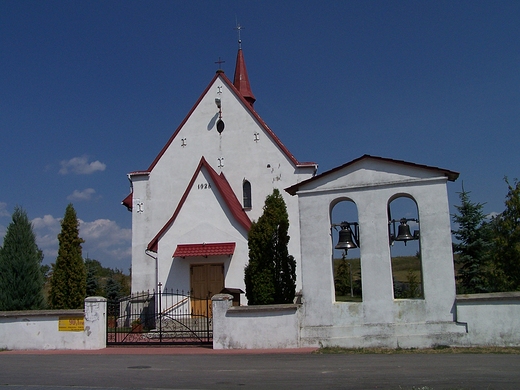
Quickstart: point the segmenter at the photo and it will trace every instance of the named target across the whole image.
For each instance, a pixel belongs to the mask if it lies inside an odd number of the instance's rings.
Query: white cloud
[[[84,155],[80,157],[75,157],[69,160],[68,161],[64,160],[60,162],[61,168],[58,172],[63,175],[70,173],[79,174],[91,174],[97,171],[104,171],[106,168],[106,164],[102,163],[99,161],[88,162],[88,157]]]
[[[88,188],[82,191],[76,190],[66,198],[69,200],[72,201],[87,201],[91,200],[96,191],[92,188]]]
[[[497,217],[497,216],[501,213],[497,212],[494,211],[486,215],[486,218],[490,220]]]
[[[97,243],[97,247],[107,248],[116,245],[122,244],[131,240],[131,229],[120,228],[115,221],[112,221],[108,219],[98,219],[92,222],[87,222],[80,220],[80,232],[83,239],[92,241]]]
[[[131,229],[122,228],[114,221],[107,219],[99,219],[89,222],[80,220],[79,234],[85,241],[82,246],[83,250],[83,256],[95,259],[101,262],[103,266],[113,268],[122,268],[125,273],[130,265],[131,253]],[[57,255],[59,243],[57,237],[61,230],[61,218],[55,218],[51,215],[46,215],[42,218],[36,218],[32,221],[33,225],[33,229],[36,235],[37,244],[44,253],[44,262],[47,263],[55,262]]]
[[[7,203],[3,202],[0,202],[0,218],[10,217],[11,216],[9,212],[7,210]],[[0,225],[0,246],[4,245],[3,244],[3,239],[5,236],[7,228],[8,227],[1,224]]]
[[[49,263],[54,262],[57,256],[58,246],[58,241],[57,236],[61,230],[61,218],[55,218],[51,215],[46,215],[42,218],[36,218],[32,220],[33,230],[36,236],[36,241],[38,246],[44,253],[44,262]]]
[[[10,215],[10,214],[7,210],[7,203],[3,202],[0,202],[0,217],[9,217]]]
[[[131,229],[122,228],[114,221],[107,219],[98,219],[91,222],[80,221],[80,236],[86,241],[83,245],[83,253],[84,257],[88,256],[99,261],[105,266],[113,268],[124,268],[130,266],[131,252]],[[127,271],[127,269],[122,270]]]

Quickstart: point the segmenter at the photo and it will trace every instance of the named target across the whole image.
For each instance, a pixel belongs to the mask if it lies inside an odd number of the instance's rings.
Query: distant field
[[[417,275],[420,276],[421,269],[421,265],[420,260],[415,256],[405,256],[403,257],[398,257],[392,258],[392,268],[393,276],[396,281],[403,282],[407,282],[407,275],[410,270],[417,272]]]
[[[410,270],[418,272],[420,277],[421,266],[420,261],[416,256],[403,256],[401,257],[396,257],[392,258],[392,270],[395,281],[403,282],[407,282],[407,275]],[[359,279],[360,271],[360,261],[359,257],[354,259],[348,259],[347,261],[351,262],[354,279],[355,280]],[[342,259],[334,259],[334,269],[336,270],[339,263]]]

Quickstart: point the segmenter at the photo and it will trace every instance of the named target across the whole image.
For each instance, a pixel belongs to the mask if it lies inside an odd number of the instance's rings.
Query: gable
[[[155,168],[166,152],[171,146],[176,141],[182,144],[184,141],[179,141],[183,128],[187,126],[190,121],[198,121],[194,117],[196,112],[200,112],[204,116],[203,123],[198,123],[193,125],[200,131],[201,136],[212,131],[216,133],[216,123],[219,118],[217,106],[214,99],[221,96],[215,91],[224,91],[218,88],[220,84],[231,95],[223,98],[222,105],[222,111],[221,115],[225,125],[224,133],[230,125],[234,124],[239,128],[243,128],[244,118],[238,119],[232,115],[237,112],[232,113],[227,111],[230,107],[230,99],[234,99],[240,103],[240,110],[247,114],[251,121],[255,123],[291,163],[295,167],[315,167],[316,164],[312,162],[299,162],[261,118],[248,101],[247,101],[226,76],[223,71],[217,71],[216,74],[183,120],[177,128],[146,171],[150,172]],[[189,139],[185,142],[198,142],[196,135],[190,132],[189,137],[194,139]]]
[[[338,188],[354,188],[399,184],[436,179],[450,180],[452,181],[456,180],[459,174],[456,172],[440,168],[397,160],[367,155],[361,157],[309,179],[296,184],[290,187],[286,188],[287,192],[293,195],[300,191],[319,191],[334,190]]]
[[[217,174],[214,170],[207,162],[203,156],[173,214],[167,222],[155,236],[146,248],[151,251],[157,252],[159,241],[170,228],[178,219],[189,200],[193,210],[187,219],[200,222],[206,220],[211,220],[210,212],[215,214],[221,212],[217,209],[223,210],[229,220],[233,223],[248,231],[251,225],[251,221],[242,208],[240,203],[223,174]],[[194,224],[187,223],[187,227]]]

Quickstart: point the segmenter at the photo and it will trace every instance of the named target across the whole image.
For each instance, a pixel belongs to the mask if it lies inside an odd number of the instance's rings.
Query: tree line
[[[459,195],[461,204],[456,206],[457,212],[453,217],[453,221],[459,226],[452,232],[457,241],[453,245],[455,257],[457,292],[463,294],[514,291],[520,291],[520,184],[516,178],[512,184],[505,178],[508,190],[505,200],[505,210],[496,216],[489,217],[483,211],[484,204],[475,202],[470,199],[470,193],[463,188]]]
[[[61,309],[71,309],[82,308],[85,296],[102,295],[113,301],[130,293],[130,278],[121,271],[102,267],[99,261],[91,259],[83,260],[81,244],[85,241],[79,237],[79,223],[73,205],[69,203],[61,224],[61,231],[58,236],[59,246],[56,262],[50,267],[42,265],[43,253],[37,246],[32,226],[25,211],[19,207],[15,208],[0,251],[0,311],[11,310],[34,310],[46,308]],[[453,246],[457,288],[457,293],[482,293],[502,291],[520,291],[520,183],[516,179],[512,184],[505,178],[508,189],[503,212],[490,218],[483,212],[483,204],[473,202],[464,187],[459,194],[461,204],[455,206],[457,213],[452,216],[457,229],[452,231],[456,241]],[[266,198],[262,216],[252,225],[248,235],[249,261],[245,269],[246,296],[250,304],[290,303],[294,299],[296,283],[296,262],[287,249],[289,240],[288,231],[289,224],[286,206],[278,189]]]
[[[0,247],[0,311],[52,309],[83,309],[85,297],[99,295],[114,299],[130,293],[130,278],[120,270],[101,267],[99,260],[83,259],[81,245],[84,241],[79,235],[79,224],[73,204],[68,204],[64,217],[61,222],[61,231],[58,235],[59,246],[56,261],[51,266],[42,265],[43,253],[36,244],[36,238],[26,212],[20,207],[16,206],[12,216],[12,220],[7,229],[2,247]]]

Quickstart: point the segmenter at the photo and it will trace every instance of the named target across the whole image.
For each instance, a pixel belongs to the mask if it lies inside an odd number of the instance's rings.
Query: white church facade
[[[131,194],[122,202],[132,213],[132,292],[151,291],[159,288],[189,292],[198,297],[209,297],[220,292],[224,287],[244,290],[244,268],[248,260],[247,235],[252,222],[262,215],[265,198],[276,188],[282,193],[286,202],[290,223],[290,238],[289,251],[295,258],[300,269],[299,211],[297,200],[282,189],[316,175],[317,164],[309,162],[299,162],[287,149],[254,109],[255,98],[251,89],[242,51],[239,47],[233,83],[220,69],[215,75],[187,115],[151,164],[147,170],[131,172],[128,176],[131,183]],[[301,289],[301,276],[298,274],[297,289]]]
[[[122,202],[132,213],[132,293],[167,290],[188,293],[197,298],[212,298],[212,339],[214,348],[289,348],[326,346],[411,348],[435,346],[519,345],[520,293],[503,293],[456,296],[447,184],[457,179],[458,173],[450,170],[380,157],[366,155],[318,175],[316,163],[298,161],[254,110],[255,98],[251,90],[242,51],[239,47],[233,82],[219,69],[187,115],[147,169],[130,173],[131,192]],[[252,223],[262,215],[265,198],[276,188],[284,196],[289,217],[289,251],[296,259],[298,299],[293,304],[249,306],[243,293],[238,306],[229,292],[244,291],[244,269],[248,261],[248,232]],[[392,271],[391,246],[399,237],[392,230],[391,202],[401,197],[408,198],[416,207],[419,233],[406,239],[418,241],[420,251],[422,293],[412,299],[395,295]],[[336,301],[334,268],[335,242],[333,231],[342,220],[333,220],[333,209],[341,202],[351,203],[356,209],[355,233],[360,265],[362,297],[360,301]]]

